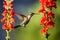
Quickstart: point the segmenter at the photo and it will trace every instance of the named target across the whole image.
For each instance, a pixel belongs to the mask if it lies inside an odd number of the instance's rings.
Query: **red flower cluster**
[[[5,10],[3,10],[5,11],[1,14],[5,17],[1,19],[1,22],[6,22],[2,25],[2,29],[7,30],[13,30],[14,28],[12,24],[14,21],[15,23],[14,17],[13,19],[14,15],[13,8],[12,4],[13,0],[6,0],[3,2],[3,6]]]
[[[47,0],[43,1],[45,0],[40,0],[40,1],[42,5],[43,7],[43,5],[46,6],[51,7],[49,6],[53,7],[56,7],[55,1],[57,0]]]
[[[50,9],[53,9],[51,7],[55,7],[56,9],[56,2],[55,4],[56,0],[40,0],[40,3],[42,7],[41,10],[40,8],[38,12],[44,11],[46,7],[50,7]]]
[[[54,26],[54,23],[52,22],[52,18],[54,18],[54,14],[53,16],[52,13],[48,13],[48,15],[46,14],[44,14],[43,18],[42,16],[41,24],[47,27],[48,28],[50,28]]]
[[[9,9],[7,8],[12,9],[13,9],[13,7],[12,2],[15,0],[5,0],[3,3],[3,8],[5,9]]]
[[[54,22],[52,20],[54,17],[54,13],[52,11],[52,7],[56,8],[56,2],[55,4],[56,0],[40,0],[40,2],[42,6],[42,8],[38,10],[38,13],[42,12],[43,14],[44,12],[44,15],[41,20],[41,25],[43,25],[44,26],[42,30],[41,31],[42,34],[47,33],[48,33],[48,28],[52,28],[54,26]]]

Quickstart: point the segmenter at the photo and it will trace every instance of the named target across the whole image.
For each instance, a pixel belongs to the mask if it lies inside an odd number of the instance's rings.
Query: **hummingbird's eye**
[[[32,15],[36,14],[34,13],[30,14]]]

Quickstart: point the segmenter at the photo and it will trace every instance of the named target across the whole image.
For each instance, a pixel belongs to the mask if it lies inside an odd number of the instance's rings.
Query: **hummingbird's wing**
[[[21,20],[23,21],[20,23],[20,25],[15,26],[15,28],[22,27],[26,26],[23,24],[26,22],[27,18],[25,15],[19,13],[15,13],[15,17],[16,16]]]
[[[25,18],[26,16],[22,14],[15,13],[15,17],[16,15],[20,20],[24,20],[24,16]]]

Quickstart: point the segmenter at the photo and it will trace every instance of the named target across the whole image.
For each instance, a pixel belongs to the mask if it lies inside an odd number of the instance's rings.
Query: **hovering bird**
[[[32,13],[27,16],[26,16],[22,14],[17,14],[16,12],[15,16],[17,16],[21,21],[22,19],[22,23],[19,25],[15,26],[15,28],[21,27],[25,27],[29,22],[32,17],[35,13]]]

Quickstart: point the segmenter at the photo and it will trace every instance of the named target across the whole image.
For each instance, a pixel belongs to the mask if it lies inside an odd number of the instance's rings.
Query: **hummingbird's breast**
[[[28,15],[27,19],[28,17],[28,21],[31,17],[31,15]]]

